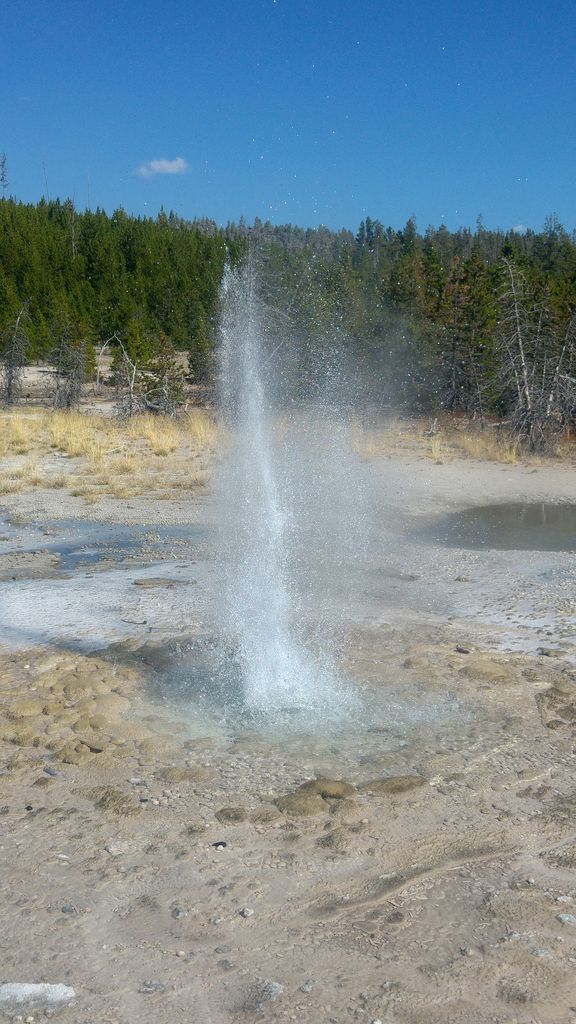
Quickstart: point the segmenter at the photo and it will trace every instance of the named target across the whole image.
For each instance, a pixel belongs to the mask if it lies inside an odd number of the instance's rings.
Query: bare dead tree
[[[17,404],[21,396],[23,375],[27,360],[29,341],[27,326],[30,320],[28,309],[28,302],[25,302],[14,320],[4,331],[2,337],[2,345],[0,353],[0,400],[4,406],[12,406]]]
[[[502,294],[502,316],[499,333],[500,363],[498,368],[501,392],[508,391],[511,396],[510,428],[518,439],[527,442],[532,450],[540,449],[569,422],[573,422],[576,409],[576,382],[573,371],[576,349],[576,312],[572,317],[563,335],[553,329],[549,312],[545,302],[538,305],[530,304],[525,277],[513,262],[505,258],[506,285]]]
[[[100,343],[96,355],[96,368],[95,391],[96,394],[101,394],[101,387],[103,372],[104,371],[103,360],[104,355],[109,346],[114,342],[123,348],[118,332],[114,332],[108,339]]]
[[[140,411],[143,411],[143,405],[136,388],[139,371],[137,365],[130,357],[119,335],[115,334],[115,339],[120,352],[120,358],[117,362],[115,374],[118,413],[122,416],[129,417]]]
[[[82,394],[86,371],[87,342],[85,338],[78,339],[76,329],[69,317],[64,316],[60,321],[57,327],[57,342],[53,352],[54,376],[53,407],[59,409],[73,409],[79,404]]]

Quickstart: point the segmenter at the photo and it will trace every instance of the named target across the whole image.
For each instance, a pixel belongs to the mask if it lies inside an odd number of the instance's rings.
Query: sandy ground
[[[155,503],[144,498],[86,506],[80,499],[38,490],[4,497],[5,520],[0,526],[1,695],[0,740],[4,766],[0,779],[3,912],[1,981],[66,983],[77,998],[59,1017],[75,1024],[290,1021],[337,1024],[353,1020],[399,1024],[560,1024],[576,1020],[576,847],[574,609],[574,556],[565,552],[469,550],[439,544],[428,531],[448,513],[477,504],[510,500],[574,501],[574,471],[561,465],[513,466],[457,460],[436,466],[414,455],[366,463],[380,496],[379,530],[346,617],[341,655],[346,674],[374,698],[371,714],[340,735],[318,727],[313,737],[283,739],[248,729],[204,728],[180,707],[159,700],[171,642],[203,634],[209,626],[214,553],[210,498]],[[349,582],[330,579],[325,585],[344,608]]]

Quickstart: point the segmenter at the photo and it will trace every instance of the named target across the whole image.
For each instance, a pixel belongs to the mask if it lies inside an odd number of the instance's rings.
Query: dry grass
[[[445,415],[430,436],[430,421],[403,420],[389,421],[368,428],[357,424],[352,424],[352,444],[355,451],[363,458],[370,460],[412,454],[440,464],[451,458],[467,457],[475,460],[514,464],[522,459],[532,464],[551,458],[573,461],[575,453],[574,440],[572,436],[563,435],[547,453],[538,457],[527,452],[506,431],[493,424],[487,424],[483,430],[478,423]]]
[[[483,430],[478,428],[458,429],[447,428],[442,430],[447,444],[458,452],[477,460],[488,461],[493,461],[511,464],[517,463],[519,456],[519,447],[518,442],[502,431],[491,428]]]
[[[219,445],[220,433],[214,417],[202,410],[193,410],[176,422],[149,415],[140,415],[126,421],[72,411],[16,410],[0,413],[0,494],[9,494],[37,487],[60,488],[91,503],[107,495],[122,500],[148,494],[165,497],[196,491],[207,483],[207,469]],[[66,459],[65,471],[60,463]]]

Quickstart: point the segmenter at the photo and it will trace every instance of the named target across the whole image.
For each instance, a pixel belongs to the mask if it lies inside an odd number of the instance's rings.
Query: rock
[[[171,914],[172,918],[176,920],[182,919],[188,916],[189,911],[179,906],[177,906],[172,909]]]
[[[232,970],[236,966],[234,962],[227,959],[221,959],[217,961],[217,966],[223,970],[228,971]]]
[[[566,913],[562,913],[557,915],[557,919],[563,924],[570,925],[576,925],[576,916],[572,914]]]
[[[123,855],[129,852],[130,848],[127,843],[120,841],[111,841],[105,845],[104,849],[111,857],[115,858]]]
[[[64,743],[57,749],[55,755],[57,759],[63,763],[78,765],[83,763],[93,756],[89,748],[82,743],[76,742]]]
[[[254,915],[254,910],[250,908],[246,907],[243,907],[239,912],[240,916],[244,918],[248,918]]]
[[[316,982],[312,979],[308,979],[299,987],[299,991],[303,993],[310,993],[313,989]]]
[[[46,1012],[55,1012],[71,1004],[76,997],[75,990],[67,985],[61,984],[4,983],[0,985],[0,1011],[7,1016],[13,1016],[33,1011]]]
[[[418,775],[398,775],[385,778],[371,780],[362,785],[361,789],[375,795],[391,795],[403,793],[422,786],[426,784],[426,779]]]
[[[294,817],[306,816],[319,814],[328,812],[329,808],[325,800],[318,794],[309,793],[305,794],[297,791],[275,799],[275,803],[279,810],[288,815]]]
[[[250,987],[246,996],[241,1002],[237,1009],[246,1012],[256,1012],[262,1010],[266,1003],[275,1000],[284,993],[284,987],[281,983],[271,980],[264,980],[266,981],[256,983]]]
[[[215,818],[222,823],[237,823],[245,821],[248,819],[248,813],[246,809],[241,807],[224,807],[215,813]]]
[[[275,803],[279,810],[290,816],[307,816],[325,812],[330,809],[327,800],[341,800],[353,795],[356,791],[355,787],[345,782],[324,778],[320,778],[303,784],[294,791],[276,799]]]
[[[163,993],[167,991],[167,986],[163,983],[157,980],[143,980],[139,986],[137,991],[142,994]]]
[[[100,714],[105,717],[116,717],[128,711],[130,707],[130,703],[128,699],[117,694],[109,693],[97,697],[93,703],[93,709],[95,714]]]
[[[296,792],[305,793],[316,794],[320,795],[323,799],[342,799],[354,795],[356,791],[356,787],[348,783],[325,778],[320,778],[307,782],[300,786]]]
[[[556,648],[538,647],[535,652],[541,656],[552,658],[561,658],[566,656],[566,651]]]
[[[42,715],[43,711],[43,705],[40,701],[32,699],[27,700],[21,700],[12,705],[9,711],[10,717],[15,718],[36,717]]]
[[[354,820],[363,810],[362,804],[357,801],[344,798],[346,799],[338,800],[331,805],[330,810],[331,816],[341,821],[347,821]]]

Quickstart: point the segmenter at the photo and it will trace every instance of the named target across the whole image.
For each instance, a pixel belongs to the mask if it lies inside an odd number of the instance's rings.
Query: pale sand
[[[159,664],[167,638],[202,631],[203,599],[213,554],[210,540],[194,537],[179,550],[135,555],[125,563],[105,564],[76,571],[67,579],[42,579],[59,571],[53,554],[21,554],[42,548],[32,526],[22,525],[3,544],[2,620],[11,628],[1,661],[3,774],[0,783],[3,871],[3,981],[66,983],[77,991],[77,1003],[60,1017],[75,1024],[290,1021],[319,1024],[380,1020],[397,1024],[555,1024],[576,1019],[576,923],[557,915],[576,915],[575,674],[571,636],[573,555],[548,553],[468,552],[399,539],[396,516],[415,525],[467,505],[506,500],[574,500],[574,471],[560,465],[512,466],[456,460],[438,466],[412,456],[366,463],[382,487],[382,551],[366,600],[351,608],[342,656],[349,674],[379,692],[406,692],[432,707],[439,694],[450,694],[467,712],[438,731],[423,719],[407,734],[405,747],[387,741],[388,721],[376,718],[363,737],[302,747],[251,733],[194,737],[174,710],[158,708],[148,695],[151,670],[131,658],[130,651],[147,642],[150,663]],[[39,490],[3,498],[3,507],[36,524],[67,517],[147,525],[203,524],[210,513],[209,499],[157,503],[140,499],[84,507],[82,501]],[[304,792],[292,804],[274,801],[320,773],[356,786],[343,800]],[[393,793],[363,787],[369,780],[419,774],[424,785]],[[73,649],[76,642],[105,646],[115,641],[121,645],[92,659]],[[530,653],[538,644],[562,648],[559,658]],[[51,619],[47,595],[64,594]],[[132,582],[144,578],[160,580],[148,589]],[[189,586],[166,586],[181,575]]]

